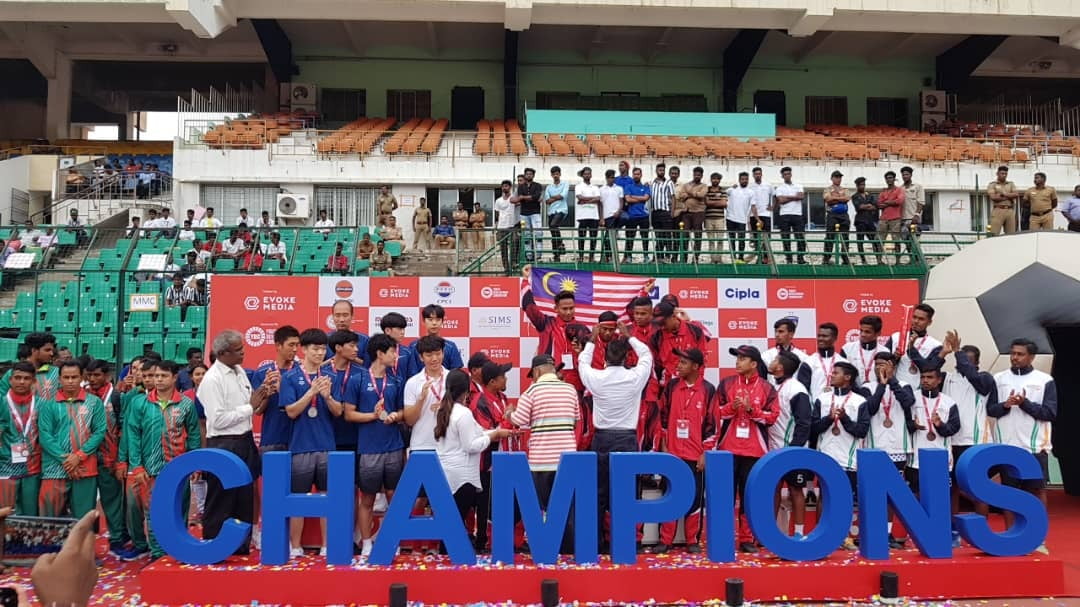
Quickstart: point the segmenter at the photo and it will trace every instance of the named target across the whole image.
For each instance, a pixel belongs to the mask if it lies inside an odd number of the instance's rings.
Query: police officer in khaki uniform
[[[849,264],[847,253],[850,227],[850,218],[848,210],[848,204],[851,199],[849,191],[841,185],[843,174],[835,169],[831,174],[831,184],[823,190],[823,199],[827,210],[826,217],[826,230],[828,234],[824,247],[824,264],[831,264],[834,245],[838,246],[844,266]]]
[[[1016,188],[1015,184],[1007,179],[1008,173],[1008,166],[999,166],[997,170],[997,180],[987,185],[987,193],[993,205],[991,212],[990,234],[997,236],[1004,227],[1005,234],[1011,234],[1017,232],[1016,201],[1023,195]]]
[[[1052,230],[1054,226],[1054,211],[1057,207],[1058,201],[1056,190],[1052,187],[1046,185],[1046,175],[1040,171],[1034,174],[1034,187],[1028,189],[1023,196],[1024,205],[1030,209],[1030,230]]]
[[[398,208],[398,202],[393,194],[389,192],[389,187],[385,185],[380,187],[380,193],[377,199],[377,204],[378,214],[377,225],[385,225],[387,218],[392,215],[394,211]]]

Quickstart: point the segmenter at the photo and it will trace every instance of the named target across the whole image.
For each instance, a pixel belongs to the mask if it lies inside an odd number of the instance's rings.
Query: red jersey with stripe
[[[722,380],[716,392],[715,414],[721,422],[720,437],[716,447],[741,456],[762,457],[768,450],[768,427],[775,422],[779,414],[779,405],[775,388],[764,378],[755,373],[749,380],[739,375],[728,377]],[[744,400],[750,404],[750,410],[738,405]]]
[[[708,450],[712,449],[716,443],[715,422],[711,409],[716,390],[714,386],[700,376],[692,385],[681,378],[670,382],[664,389],[661,400],[661,420],[666,443],[665,451],[685,460],[696,461]]]

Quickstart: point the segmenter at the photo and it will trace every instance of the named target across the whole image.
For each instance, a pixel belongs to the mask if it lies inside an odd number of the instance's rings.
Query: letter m
[[[543,493],[548,493],[546,513],[542,506],[525,453],[495,452],[493,456],[491,485],[492,497],[492,556],[495,561],[514,562],[514,546],[515,506],[517,506],[528,538],[533,561],[538,564],[556,564],[567,523],[573,515],[574,559],[578,562],[597,562],[597,477],[595,452],[563,453],[548,492],[545,478],[539,478]]]

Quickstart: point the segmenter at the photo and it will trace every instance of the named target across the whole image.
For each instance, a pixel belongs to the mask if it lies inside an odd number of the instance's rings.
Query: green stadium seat
[[[162,315],[163,315],[163,321],[166,327],[170,327],[181,322],[181,307],[164,307]]]
[[[387,241],[385,245],[385,250],[392,258],[396,258],[401,256],[402,252],[402,245],[401,241]]]
[[[15,361],[17,358],[17,350],[21,340],[14,338],[0,338],[0,361]]]
[[[86,347],[86,354],[94,358],[109,360],[114,359],[116,354],[115,349],[115,340],[102,337],[94,337],[90,338],[83,338],[82,342]]]
[[[369,272],[369,276],[374,277],[386,277],[390,276],[390,271],[376,271],[372,270]]]
[[[369,260],[363,259],[356,262],[355,271],[360,272],[367,271],[370,267],[371,264]]]
[[[206,307],[200,307],[194,306],[188,308],[186,319],[188,324],[201,330],[205,327],[206,323],[207,311]]]

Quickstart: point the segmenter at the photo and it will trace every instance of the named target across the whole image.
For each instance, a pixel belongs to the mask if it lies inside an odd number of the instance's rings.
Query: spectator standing
[[[568,215],[569,183],[561,181],[561,167],[553,166],[550,171],[553,182],[546,187],[544,198],[547,208],[549,229],[552,239],[552,245],[555,261],[559,262],[562,255],[566,253],[565,245],[562,239],[561,228],[564,224]]]
[[[610,263],[612,259],[612,241],[619,226],[619,220],[624,201],[624,189],[615,183],[615,171],[608,168],[605,172],[606,183],[599,188],[602,216],[598,225],[606,232],[601,234],[603,263]],[[614,254],[618,254],[617,249]]]
[[[880,211],[880,220],[878,226],[878,239],[882,241],[891,236],[893,240],[893,246],[896,250],[897,262],[899,262],[900,253],[899,249],[903,223],[902,216],[906,198],[906,191],[896,184],[896,173],[890,170],[883,175],[887,186],[878,196],[876,205]]]
[[[452,214],[453,227],[460,238],[464,241],[463,244],[467,247],[469,244],[469,240],[461,230],[467,229],[469,224],[468,225],[469,214],[465,207],[464,203],[458,201],[457,208]]]
[[[805,238],[806,220],[803,201],[805,196],[802,186],[792,182],[792,169],[784,166],[780,171],[783,183],[776,187],[774,191],[775,202],[779,207],[778,223],[786,259],[788,264],[792,264],[791,245],[790,240],[793,234],[797,244],[798,264],[805,264],[806,242]]]
[[[987,194],[993,205],[990,216],[990,235],[997,236],[1003,229],[1006,234],[1017,232],[1016,201],[1023,196],[1016,188],[1015,184],[1008,179],[1008,166],[998,166],[996,180],[987,185]]]
[[[710,242],[710,250],[712,254],[712,263],[716,264],[721,263],[726,216],[726,210],[728,203],[727,191],[721,185],[722,174],[715,172],[710,175],[710,183],[706,195],[706,211],[705,222],[706,236]]]
[[[654,232],[657,236],[657,254],[661,261],[667,261],[672,249],[671,242],[673,225],[672,206],[675,195],[674,183],[665,178],[666,166],[663,162],[656,165],[656,176],[650,184],[650,196],[652,209],[651,220]]]
[[[1073,189],[1073,195],[1065,201],[1060,210],[1068,223],[1067,229],[1070,231],[1080,232],[1080,184]]]
[[[512,183],[508,180],[504,180],[501,184],[501,196],[494,201],[495,227],[504,271],[509,275],[513,274],[519,261],[520,241],[519,222],[517,214],[517,206],[512,203]]]
[[[535,170],[531,168],[526,168],[519,181],[514,203],[519,205],[519,211],[525,232],[525,250],[527,260],[531,263],[536,258],[539,238],[542,227],[541,205],[543,194],[543,189],[539,184],[534,182]]]
[[[873,252],[881,254],[881,245],[877,240],[878,210],[876,196],[866,191],[865,187],[866,179],[860,176],[855,179],[856,190],[851,199],[851,203],[855,209],[854,223],[858,250],[863,264],[867,263],[862,241],[866,240],[871,244]],[[880,258],[875,258],[876,262],[880,263]]]
[[[207,229],[218,229],[223,226],[222,222],[214,216],[215,209],[211,207],[207,207],[203,218],[198,221],[197,227]]]
[[[753,178],[753,182],[750,187],[754,195],[750,215],[749,227],[759,235],[755,240],[755,246],[760,255],[762,263],[768,263],[768,253],[767,249],[769,245],[765,235],[771,232],[773,220],[773,204],[774,188],[768,183],[763,181],[763,172],[761,167],[754,167],[751,172]]]
[[[473,209],[469,216],[469,227],[472,231],[470,232],[472,244],[472,248],[478,250],[483,250],[487,248],[487,239],[485,231],[487,224],[487,220],[486,213],[479,202],[474,202]]]
[[[903,218],[905,222],[903,228],[908,234],[912,238],[918,230],[922,222],[922,215],[925,203],[925,194],[923,186],[912,181],[913,170],[910,166],[901,167],[901,176],[905,193],[905,203],[903,211]],[[907,249],[911,252],[910,242]]]
[[[681,218],[680,243],[680,260],[686,262],[689,258],[696,261],[701,252],[701,248],[705,221],[707,184],[703,183],[704,170],[700,166],[694,168],[692,172],[692,180],[679,187],[676,192],[676,200],[685,210]],[[693,253],[689,255],[691,239],[693,242]]]
[[[412,221],[413,231],[414,233],[412,246],[413,250],[422,251],[430,250],[432,246],[432,214],[430,209],[428,208],[426,198],[420,197],[418,206],[414,211]]]
[[[749,175],[746,171],[738,173],[738,184],[728,189],[728,204],[725,222],[729,240],[729,249],[732,255],[732,263],[743,263],[746,245],[747,224],[751,216],[751,209],[755,207],[754,192],[749,186]]]
[[[97,479],[97,489],[99,493],[103,512],[108,523],[110,553],[117,557],[122,552],[126,543],[130,540],[124,515],[124,487],[121,480],[117,478],[119,442],[122,436],[120,423],[121,405],[121,395],[111,381],[111,368],[107,361],[94,359],[86,366],[87,391],[100,399],[104,407],[106,431],[98,452],[99,473]]]
[[[398,202],[395,196],[390,191],[390,187],[383,184],[380,188],[380,193],[377,199],[377,204],[378,214],[377,225],[381,226],[386,224],[387,220],[393,216],[393,212],[399,207]]]
[[[318,219],[315,221],[314,226],[319,229],[315,230],[325,236],[331,233],[332,229],[336,227],[336,225],[334,221],[328,217],[328,212],[324,209],[318,210]]]
[[[838,256],[844,265],[849,265],[848,250],[848,242],[850,227],[850,219],[848,211],[848,204],[852,200],[848,190],[841,185],[843,174],[835,169],[831,174],[831,184],[823,192],[823,199],[827,210],[826,217],[826,231],[827,235],[824,247],[824,264],[832,264],[831,254],[835,246],[838,250]]]
[[[1054,226],[1054,211],[1058,205],[1058,198],[1055,188],[1046,185],[1046,174],[1037,171],[1034,175],[1034,187],[1028,189],[1024,194],[1023,199],[1024,205],[1030,211],[1030,230],[1052,230]]]
[[[440,220],[440,224],[434,228],[434,238],[437,249],[453,249],[456,243],[455,228],[450,225],[449,218],[443,214]]]
[[[618,174],[615,179],[615,184],[620,186],[625,190],[633,181],[633,180],[630,174],[630,165],[628,161],[622,160],[618,162]]]
[[[578,176],[582,178],[582,182],[575,186],[575,195],[576,199],[575,214],[578,225],[578,249],[580,261],[586,261],[585,250],[586,237],[588,239],[589,253],[587,259],[589,263],[593,262],[596,249],[596,241],[599,232],[601,199],[600,194],[600,188],[591,183],[592,173],[591,168],[585,167],[578,172]]]
[[[642,170],[634,167],[631,182],[624,188],[625,202],[627,206],[625,228],[626,245],[623,262],[630,263],[633,252],[633,243],[636,235],[640,232],[645,263],[651,263],[653,259],[649,254],[650,245],[649,240],[649,218],[648,204],[651,197],[650,187],[642,182]]]

